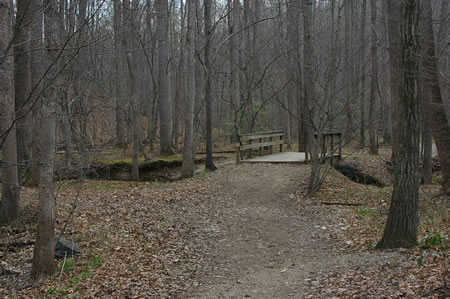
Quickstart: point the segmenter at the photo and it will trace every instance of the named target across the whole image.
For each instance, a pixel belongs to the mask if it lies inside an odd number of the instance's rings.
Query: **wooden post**
[[[252,157],[252,153],[253,149],[251,148],[247,150],[247,158],[251,158]],[[251,139],[247,142],[250,144],[252,144],[252,140]]]
[[[339,133],[339,153],[338,157],[340,161],[342,158],[342,133]]]
[[[270,154],[273,154],[273,145],[271,145],[269,146]],[[268,139],[271,141],[273,141],[273,138],[271,137]]]
[[[330,142],[331,150],[331,156],[330,165],[332,166],[334,163],[334,133],[331,133],[331,138]]]
[[[239,164],[240,160],[240,144],[238,143],[236,143],[236,163]]]
[[[263,148],[261,147],[259,147],[259,156],[262,156],[262,152]],[[258,141],[260,143],[262,143],[262,139],[263,140],[261,137]]]
[[[280,154],[283,150],[283,143],[280,143]],[[280,141],[284,140],[283,139],[283,136],[280,136]]]
[[[322,159],[325,159],[326,155],[326,134],[323,134],[322,137],[322,155],[321,153]]]

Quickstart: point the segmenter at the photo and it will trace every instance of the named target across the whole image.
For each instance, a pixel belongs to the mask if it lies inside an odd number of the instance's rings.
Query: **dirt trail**
[[[207,203],[210,214],[197,225],[202,225],[207,239],[208,249],[206,256],[206,276],[200,279],[200,286],[187,292],[190,297],[201,298],[241,298],[246,297],[269,298],[303,297],[310,294],[307,289],[314,286],[314,278],[329,272],[357,265],[368,266],[376,264],[391,254],[347,254],[340,249],[343,246],[328,238],[324,231],[339,228],[339,223],[327,216],[322,208],[316,205],[300,206],[293,194],[307,178],[307,166],[290,165],[244,164],[236,166],[230,166],[217,172],[218,185],[216,198]]]

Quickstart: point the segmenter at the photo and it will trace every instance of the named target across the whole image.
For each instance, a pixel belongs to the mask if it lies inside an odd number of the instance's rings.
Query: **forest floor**
[[[112,298],[168,297],[217,298],[280,298],[381,297],[385,298],[418,297],[449,282],[445,274],[450,265],[448,257],[442,257],[443,246],[381,251],[373,248],[381,237],[388,210],[392,186],[379,187],[354,183],[332,168],[319,192],[312,198],[306,197],[305,192],[310,165],[234,164],[231,160],[223,163],[218,171],[198,174],[193,178],[169,183],[102,181],[88,180],[82,186],[73,180],[57,184],[57,232],[61,231],[75,201],[76,209],[67,226],[65,238],[73,239],[81,250],[81,255],[57,261],[58,271],[46,284],[33,285],[29,279],[35,230],[37,189],[23,188],[21,219],[12,227],[0,227],[0,297],[11,298],[41,297]],[[439,194],[439,185],[421,186],[420,208],[421,222],[419,234],[421,240],[431,232],[449,235],[449,198]],[[356,163],[365,171],[382,178],[388,183],[390,175],[382,155],[375,156],[356,152],[349,161]],[[322,202],[362,204],[358,206],[320,204]],[[446,296],[438,290],[431,293],[432,297]]]

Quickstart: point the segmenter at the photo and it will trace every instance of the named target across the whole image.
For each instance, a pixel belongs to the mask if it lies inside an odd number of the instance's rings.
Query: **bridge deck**
[[[301,152],[280,152],[282,153],[271,154],[273,155],[259,156],[247,159],[240,161],[243,163],[304,163],[305,161],[305,153]]]

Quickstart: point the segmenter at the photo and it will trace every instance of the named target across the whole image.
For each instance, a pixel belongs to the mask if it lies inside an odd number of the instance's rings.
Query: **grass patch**
[[[377,212],[372,210],[356,210],[355,212],[357,215],[366,216],[373,218],[376,218],[377,216]]]

